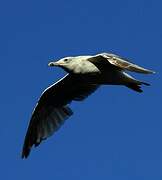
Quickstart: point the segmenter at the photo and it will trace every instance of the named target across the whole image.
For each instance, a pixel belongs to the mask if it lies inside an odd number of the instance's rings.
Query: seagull
[[[68,57],[63,58],[57,61],[53,61],[48,64],[50,66],[54,66],[63,68],[67,73],[64,77],[54,84],[44,90],[33,111],[24,142],[22,153],[22,158],[26,158],[29,156],[31,149],[33,145],[36,147],[44,140],[46,139],[59,129],[60,127],[73,113],[69,106],[72,101],[81,101],[85,99],[102,85],[120,85],[125,86],[135,91],[140,93],[142,92],[141,85],[149,85],[148,83],[138,80],[127,74],[126,71],[130,71],[138,73],[149,74],[154,73],[154,71],[146,69],[130,62],[127,60],[117,55],[108,53],[102,53],[95,55]]]

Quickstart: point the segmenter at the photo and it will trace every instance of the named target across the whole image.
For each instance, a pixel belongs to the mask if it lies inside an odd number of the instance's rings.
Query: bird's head
[[[74,58],[72,57],[66,57],[61,59],[57,61],[55,61],[49,62],[48,66],[52,67],[53,66],[60,67],[64,69],[64,70],[68,72],[71,71],[72,67],[72,64],[75,62],[72,62]]]
[[[86,67],[87,69],[87,63],[83,60],[86,60],[88,56],[78,56],[76,57],[66,57],[61,59],[57,61],[53,61],[48,64],[48,66],[51,66],[49,67],[54,66],[60,67],[62,68],[69,73],[84,73],[85,69]]]

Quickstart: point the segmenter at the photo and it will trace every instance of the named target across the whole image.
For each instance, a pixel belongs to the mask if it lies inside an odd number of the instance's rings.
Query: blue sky
[[[136,179],[141,180],[162,180],[162,122],[161,107],[162,97],[161,93],[162,85],[162,80],[161,76],[162,68],[162,56],[161,52],[162,42],[162,10],[162,1],[158,0],[138,0],[134,1],[126,0],[119,1],[115,0],[86,0],[79,1],[73,0],[50,0],[42,1],[34,0],[22,1],[0,0],[0,55],[1,99],[0,103],[1,113],[0,139],[1,143],[0,164],[0,179],[10,180],[9,179],[23,180],[36,178],[40,180],[47,179],[53,179],[62,180],[66,179],[77,180],[101,179],[118,180]],[[31,113],[42,91],[63,76],[65,72],[58,68],[48,68],[47,65],[50,59],[57,59],[65,56],[74,55],[95,54],[101,52],[112,52],[131,59],[135,63],[154,70],[158,72],[156,75],[133,75],[152,84],[150,87],[143,87],[144,93],[140,94],[134,92],[124,87],[104,86],[82,103],[75,102],[70,106],[74,109],[74,114],[57,133],[31,152],[30,156],[26,161],[20,158],[21,150],[28,123],[30,119]]]

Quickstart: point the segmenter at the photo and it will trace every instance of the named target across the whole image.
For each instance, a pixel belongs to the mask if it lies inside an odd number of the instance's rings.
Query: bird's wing
[[[72,100],[80,101],[84,99],[96,90],[98,86],[96,85],[89,85],[83,84],[78,80],[72,76],[70,75],[66,75],[66,76],[56,83],[45,90],[42,94],[33,112],[25,138],[22,154],[22,158],[27,158],[33,145],[38,146],[41,142],[43,140],[50,136],[62,125],[65,120],[73,114],[72,110],[67,106]]]
[[[99,54],[95,56],[94,55],[91,59],[91,63],[93,61],[103,61],[107,60],[110,64],[115,66],[120,69],[124,69],[129,71],[133,71],[134,72],[147,74],[154,73],[154,71],[146,69],[130,62],[125,59],[118,56],[114,54],[104,53],[100,53],[102,54]]]

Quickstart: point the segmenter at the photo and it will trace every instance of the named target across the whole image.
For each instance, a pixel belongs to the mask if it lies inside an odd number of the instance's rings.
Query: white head
[[[85,73],[85,71],[87,71],[91,65],[92,66],[94,65],[88,61],[86,61],[87,59],[91,57],[92,56],[77,56],[75,57],[66,57],[59,60],[55,62],[53,62],[53,61],[48,64],[50,66],[57,66],[62,68],[69,73]]]

